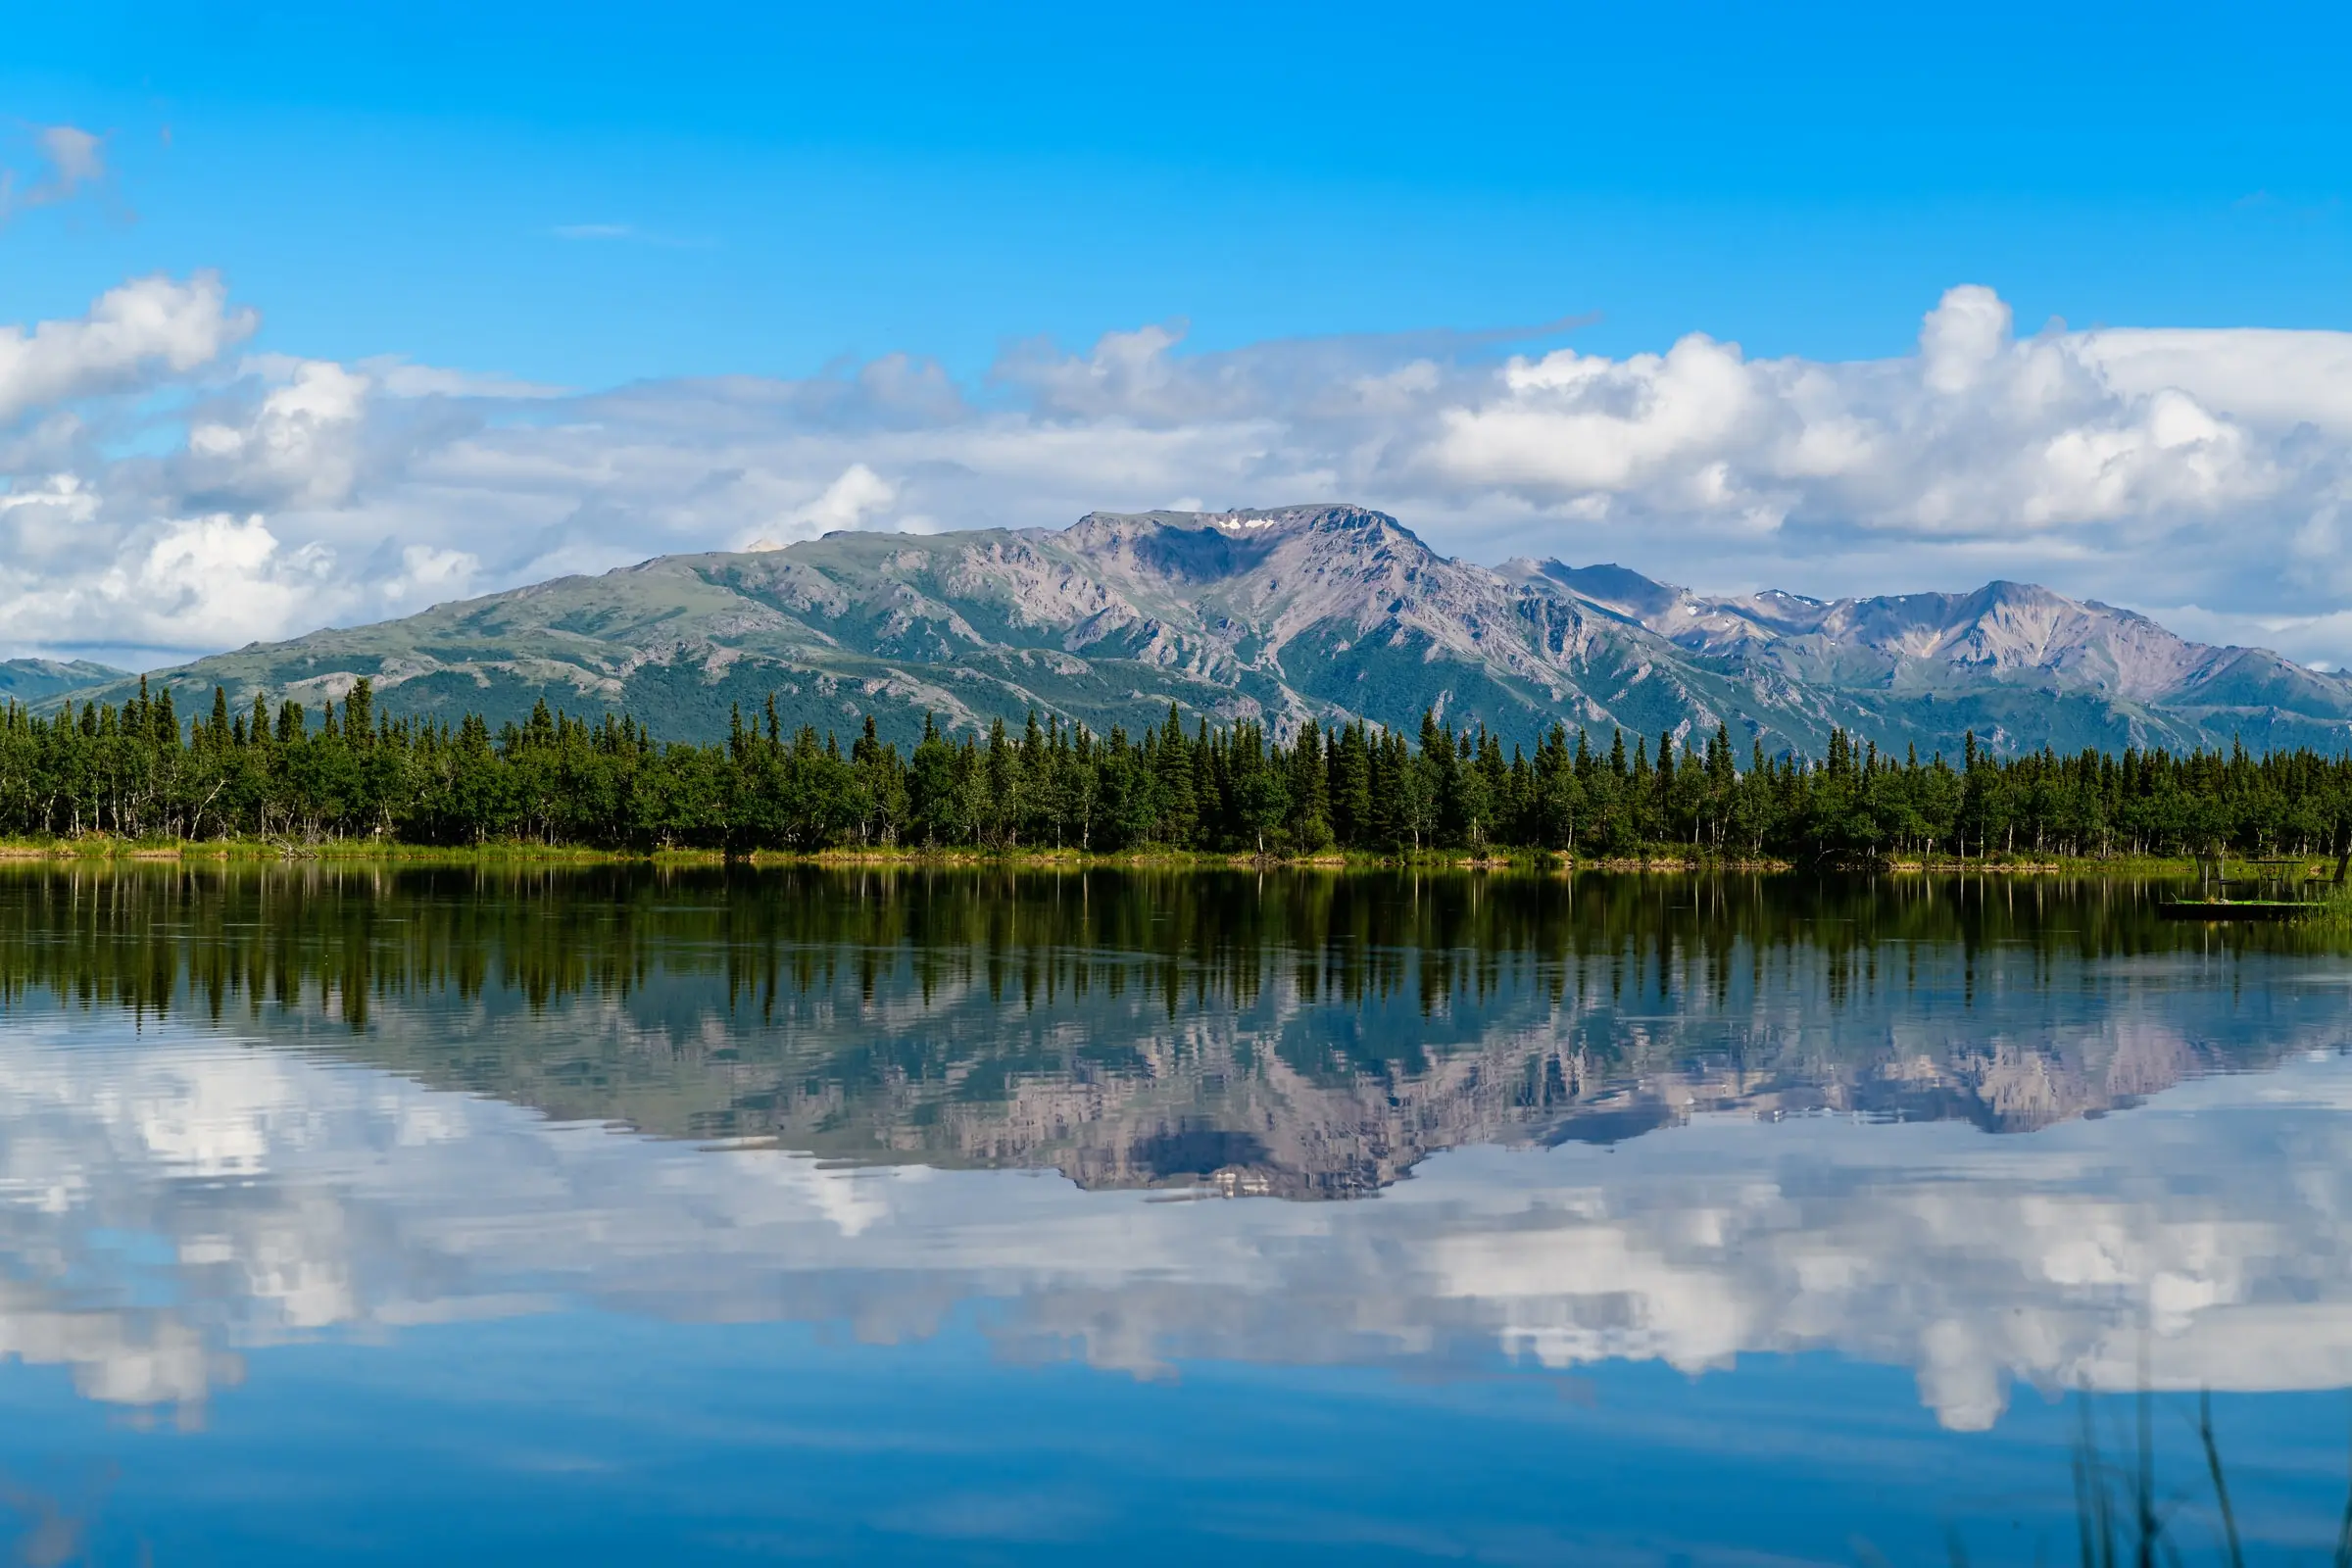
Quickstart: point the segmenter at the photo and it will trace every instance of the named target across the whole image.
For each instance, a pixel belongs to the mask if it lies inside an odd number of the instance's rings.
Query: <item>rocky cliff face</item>
[[[1551,724],[1691,735],[1726,724],[1739,745],[1819,755],[1834,724],[1887,746],[1955,751],[1969,728],[1994,748],[2224,744],[2343,746],[2352,735],[2352,681],[2300,668],[2271,653],[2188,644],[2141,615],[2000,582],[1972,593],[1822,602],[1777,593],[1704,597],[1619,568],[1520,561],[1492,568],[1440,556],[1392,516],[1350,505],[1210,513],[1092,514],[1069,528],[909,535],[844,533],[771,552],[662,558],[597,577],[569,577],[384,623],[239,650],[162,674],[174,687],[225,686],[240,705],[259,690],[318,703],[369,676],[386,710],[515,717],[542,697],[575,711],[633,710],[678,739],[722,733],[730,704],[759,705],[774,692],[788,720],[840,729],[870,710],[901,740],[918,730],[926,710],[958,728],[1040,710],[1104,729],[1155,720],[1173,702],[1190,713],[1293,727],[1355,717],[1411,729],[1425,709],[1527,742]]]

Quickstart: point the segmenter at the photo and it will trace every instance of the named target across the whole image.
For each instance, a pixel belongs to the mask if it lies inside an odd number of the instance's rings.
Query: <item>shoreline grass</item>
[[[2103,856],[1912,857],[1804,862],[1772,857],[1730,856],[1668,845],[1620,854],[1569,856],[1555,851],[1503,848],[1389,853],[1338,852],[1293,855],[1150,849],[1105,853],[1071,848],[875,847],[730,852],[708,849],[619,849],[514,841],[450,846],[368,839],[299,841],[131,839],[90,834],[77,839],[0,840],[0,863],[177,861],[426,864],[638,864],[1020,869],[1292,870],[1415,870],[1555,875],[1590,871],[1640,874],[1825,872],[1834,874],[2082,876],[2145,879],[2194,878],[2198,869],[2191,858],[2121,855]],[[2315,878],[2332,869],[2317,856],[2311,861]]]

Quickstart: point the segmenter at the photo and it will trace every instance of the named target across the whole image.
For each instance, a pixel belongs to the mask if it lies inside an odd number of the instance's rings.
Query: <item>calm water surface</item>
[[[2149,887],[2114,882],[1703,878],[147,868],[0,873],[0,1532],[27,1563],[1405,1561],[1747,1563],[2074,1561],[2081,1421],[2120,1468],[2147,1387],[2158,1496],[2183,1562],[2222,1561],[2192,1408],[2208,1388],[2251,1561],[2328,1561],[2352,1458],[2352,933],[2166,925]]]

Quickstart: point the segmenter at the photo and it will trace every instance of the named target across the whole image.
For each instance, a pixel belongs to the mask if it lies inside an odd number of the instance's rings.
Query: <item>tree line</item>
[[[952,735],[930,721],[909,753],[879,737],[870,714],[847,747],[808,726],[785,734],[771,698],[763,714],[736,711],[723,744],[663,743],[633,717],[577,718],[538,705],[527,721],[493,732],[477,714],[456,723],[380,713],[365,678],[314,716],[294,700],[235,711],[218,687],[208,713],[184,721],[169,689],[39,715],[12,703],[0,716],[0,834],[11,838],[251,839],[314,844],[358,839],[453,846],[514,841],[620,850],[812,851],[842,847],[1165,849],[1274,855],[1537,849],[1597,857],[1678,851],[1740,858],[2234,853],[2333,854],[2352,841],[2352,760],[2306,751],[1993,755],[1969,736],[1961,758],[1895,758],[1835,730],[1824,758],[1737,756],[1729,733],[1595,737],[1555,724],[1529,747],[1424,715],[1417,738],[1358,721],[1275,736],[1257,721],[1187,724],[1173,706],[1162,722],[1102,735],[1053,716]]]

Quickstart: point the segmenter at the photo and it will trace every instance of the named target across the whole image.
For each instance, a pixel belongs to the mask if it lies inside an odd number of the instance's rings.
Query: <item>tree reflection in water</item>
[[[0,994],[180,1018],[335,1050],[425,1081],[668,1137],[763,1141],[836,1159],[1057,1167],[1085,1186],[1190,1186],[1305,1198],[1357,1195],[1396,1181],[1432,1151],[1471,1143],[1619,1142],[1712,1109],[1963,1120],[2005,1133],[2111,1109],[2205,1070],[2263,1064],[2311,1041],[2308,1026],[2234,977],[2345,942],[2315,927],[2202,929],[2156,918],[2157,888],[2139,882],[2014,878],[1527,875],[565,867],[466,869],[307,865],[22,867],[0,875]]]

